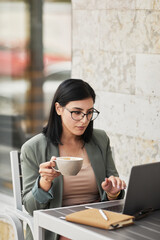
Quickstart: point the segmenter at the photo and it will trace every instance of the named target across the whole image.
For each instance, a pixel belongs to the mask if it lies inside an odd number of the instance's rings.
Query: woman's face
[[[93,100],[94,99],[90,98],[82,100],[74,101],[69,102],[65,107],[60,106],[59,103],[56,103],[55,107],[57,112],[57,114],[61,116],[63,132],[63,134],[66,134],[80,136],[84,133],[90,121],[88,120],[86,115],[80,120],[76,121],[72,118],[74,116],[73,113],[71,118],[71,112],[74,111],[78,111],[75,113],[76,119],[78,114],[80,114],[81,117],[83,114],[81,116],[80,112],[83,112],[85,115],[93,109]]]

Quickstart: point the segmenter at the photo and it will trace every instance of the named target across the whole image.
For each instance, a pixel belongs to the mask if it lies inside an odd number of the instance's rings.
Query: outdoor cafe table
[[[114,230],[106,230],[89,226],[73,223],[60,218],[61,217],[65,217],[65,215],[78,211],[86,209],[86,207],[101,208],[108,206],[114,206],[118,203],[122,203],[124,200],[119,200],[115,201],[112,201],[97,203],[83,205],[79,205],[67,207],[59,208],[44,210],[36,210],[34,213],[34,223],[35,233],[34,240],[44,240],[44,231],[49,230],[56,233],[64,236],[71,239],[78,240],[114,240],[112,239],[121,240],[160,240],[160,210],[153,212],[148,216],[137,221],[132,225]]]

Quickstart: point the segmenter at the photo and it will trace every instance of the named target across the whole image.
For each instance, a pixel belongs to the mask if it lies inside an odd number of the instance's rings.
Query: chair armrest
[[[22,239],[20,240],[24,240],[23,226],[21,221],[19,220],[17,216],[13,215],[15,214],[11,212],[6,212],[6,214],[4,214],[0,213],[0,217],[4,218],[5,219],[7,218],[11,224],[13,228],[15,236],[15,239],[17,240]]]
[[[7,214],[9,212],[13,214],[19,219],[22,221],[26,222],[29,226],[33,236],[34,236],[34,224],[33,217],[28,214],[28,213],[21,211],[17,209],[11,208],[7,208],[6,210]]]

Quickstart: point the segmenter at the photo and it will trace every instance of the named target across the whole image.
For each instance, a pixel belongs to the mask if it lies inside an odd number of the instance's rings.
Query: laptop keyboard
[[[119,205],[106,207],[101,209],[103,209],[108,211],[119,212],[117,213],[122,213],[123,209],[123,206],[125,205],[121,204]]]

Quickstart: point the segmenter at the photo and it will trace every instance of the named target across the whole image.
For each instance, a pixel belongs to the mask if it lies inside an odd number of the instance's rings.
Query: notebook
[[[110,211],[99,209],[89,208],[91,209],[87,209],[71,213],[67,215],[66,215],[65,219],[72,222],[86,225],[90,226],[104,229],[111,230],[123,227],[128,226],[134,223],[134,217],[129,215],[122,214]]]
[[[132,167],[129,180],[128,186],[127,188],[125,200],[123,205],[119,205],[114,207],[115,209],[108,207],[104,209],[118,212],[122,212],[124,214],[132,215],[136,217],[137,219],[142,217],[154,210],[160,209],[160,162],[157,162],[153,163],[145,164],[134,166]]]

